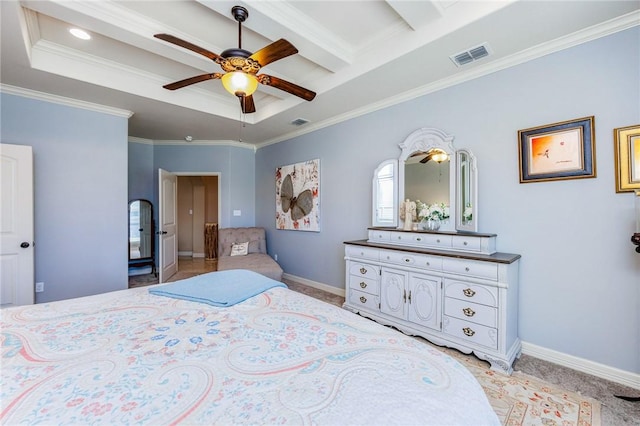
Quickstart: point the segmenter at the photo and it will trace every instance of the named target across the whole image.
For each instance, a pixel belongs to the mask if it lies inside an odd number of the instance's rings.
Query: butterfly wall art
[[[276,228],[284,230],[295,230],[320,232],[319,209],[319,159],[316,159],[276,168],[275,182],[276,186]]]

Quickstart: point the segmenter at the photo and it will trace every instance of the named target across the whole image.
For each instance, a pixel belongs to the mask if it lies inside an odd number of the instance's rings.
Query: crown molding
[[[157,146],[228,146],[252,150],[255,152],[257,149],[255,145],[231,140],[194,140],[190,142],[186,142],[185,140],[153,140],[129,136],[128,139],[129,143],[135,143],[152,145]]]
[[[0,92],[4,93],[52,103],[98,112],[126,118],[130,118],[134,113],[131,111],[97,104],[70,98],[36,91],[32,90],[4,84],[0,84]]]
[[[153,140],[136,137],[132,136],[128,136],[128,142],[130,143],[134,143],[150,145],[154,145],[154,141]]]
[[[640,25],[640,11],[635,11],[628,14],[582,30],[492,62],[478,66],[460,73],[397,95],[386,99],[326,120],[308,125],[303,128],[263,142],[256,144],[258,149],[287,140],[367,114],[383,109],[481,77],[554,53],[610,35]]]

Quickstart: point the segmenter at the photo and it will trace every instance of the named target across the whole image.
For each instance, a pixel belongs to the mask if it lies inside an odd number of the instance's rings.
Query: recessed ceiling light
[[[76,28],[72,28],[68,30],[74,36],[83,40],[87,40],[91,39],[91,36],[85,31],[81,29]]]

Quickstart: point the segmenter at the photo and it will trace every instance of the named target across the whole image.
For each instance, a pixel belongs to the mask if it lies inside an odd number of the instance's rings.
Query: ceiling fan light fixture
[[[437,149],[435,149],[433,155],[432,153],[431,159],[437,162],[438,163],[445,161],[449,158],[447,153],[441,150]]]
[[[257,89],[258,81],[254,75],[245,73],[240,71],[235,71],[233,72],[229,72],[222,76],[221,80],[224,87],[228,92],[236,96],[251,96]]]

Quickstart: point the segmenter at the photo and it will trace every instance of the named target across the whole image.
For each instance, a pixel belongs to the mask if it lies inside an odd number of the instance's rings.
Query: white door
[[[33,243],[34,239],[33,194],[33,164],[32,147],[7,144],[0,144],[0,192],[1,196],[0,213],[0,306],[4,307],[33,304],[35,299],[34,290],[34,252]]]
[[[177,225],[177,212],[176,208],[177,200],[177,176],[159,168],[159,225],[158,229],[159,241],[159,282],[161,283],[166,281],[177,272],[178,264]]]

